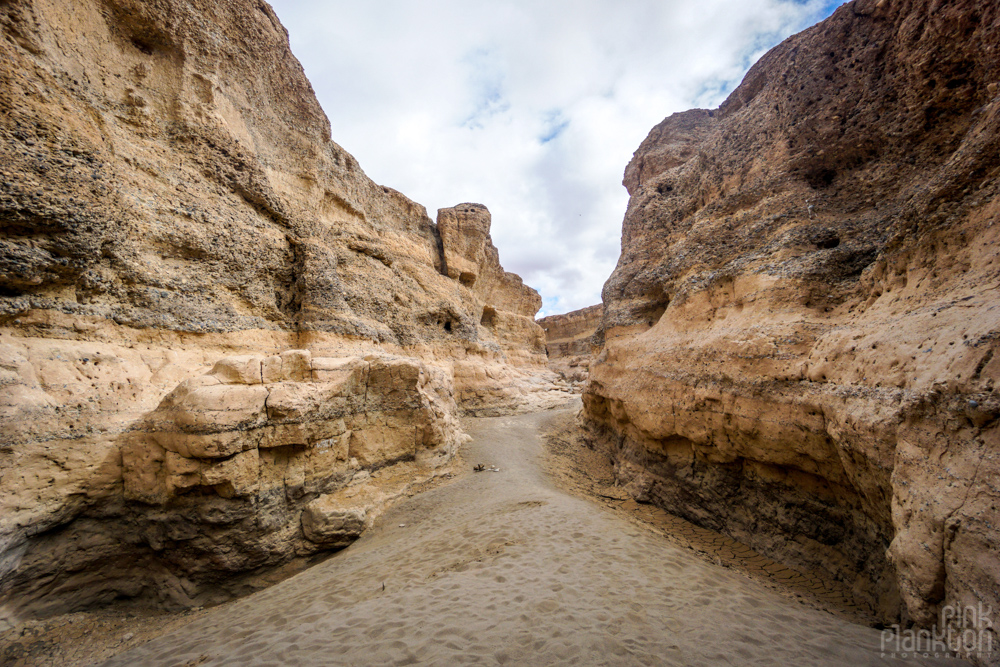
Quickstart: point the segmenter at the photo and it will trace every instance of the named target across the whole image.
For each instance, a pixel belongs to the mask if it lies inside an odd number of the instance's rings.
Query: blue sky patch
[[[565,118],[560,110],[557,109],[544,115],[544,129],[539,138],[540,143],[545,144],[559,137],[570,124],[570,120]]]

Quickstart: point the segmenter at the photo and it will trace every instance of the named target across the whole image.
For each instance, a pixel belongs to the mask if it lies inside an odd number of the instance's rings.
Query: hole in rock
[[[638,307],[634,312],[635,322],[641,322],[643,321],[651,327],[658,323],[669,305],[670,301],[670,296],[664,293],[660,287],[656,286],[651,293],[646,294],[646,302]]]
[[[496,311],[493,307],[485,306],[481,318],[481,325],[487,327],[493,327],[496,322]]]
[[[816,189],[820,189],[828,187],[833,183],[837,175],[836,169],[828,168],[819,168],[812,171],[807,175],[806,179],[810,186]]]
[[[468,287],[472,287],[476,280],[476,275],[470,272],[462,272],[459,277],[460,283]]]
[[[840,239],[835,235],[832,235],[822,238],[817,241],[817,247],[821,249],[832,249],[838,247],[840,244]]]
[[[452,330],[452,325],[451,321],[447,321],[444,323],[444,327],[443,327],[446,332],[451,332]]]
[[[154,51],[153,47],[149,44],[143,40],[139,38],[132,38],[131,42],[134,47],[141,52],[146,55],[152,55]]]
[[[0,286],[0,297],[13,298],[22,296],[26,293],[15,288]]]
[[[651,327],[658,323],[661,318],[665,312],[668,304],[664,304],[657,306],[649,312],[648,318],[649,326]]]

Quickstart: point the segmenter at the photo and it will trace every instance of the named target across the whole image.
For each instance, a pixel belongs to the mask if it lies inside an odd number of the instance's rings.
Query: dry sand
[[[798,603],[732,570],[715,565],[595,503],[557,489],[541,469],[540,427],[559,413],[549,413],[471,420],[466,461],[499,467],[500,472],[470,473],[397,506],[360,540],[336,556],[265,591],[205,613],[197,620],[110,660],[106,665],[379,665],[432,664],[863,665],[886,664],[880,653],[880,632]],[[913,664],[959,664],[955,661],[930,659]]]
[[[545,444],[544,468],[560,488],[600,503],[609,509],[693,553],[709,563],[732,569],[751,578],[795,602],[837,614],[856,624],[870,625],[875,621],[870,612],[856,604],[850,587],[827,571],[797,569],[770,559],[731,537],[697,525],[651,504],[638,503],[616,482],[611,454],[601,443],[592,441],[591,436],[579,425],[577,415],[566,409],[549,420],[543,433]]]
[[[181,615],[116,620],[112,611],[48,625],[50,636],[39,641],[72,640],[73,627],[94,626],[96,636],[89,637],[93,660],[127,649],[104,664],[136,666],[252,665],[567,664],[594,665],[874,665],[905,663],[881,656],[879,631],[851,622],[850,609],[837,608],[836,598],[809,597],[808,586],[829,586],[812,578],[801,592],[763,567],[770,563],[711,532],[666,521],[645,507],[623,512],[614,490],[605,489],[611,508],[563,489],[600,494],[606,471],[577,451],[570,466],[565,448],[545,458],[539,431],[565,435],[579,402],[567,409],[519,416],[469,420],[464,425],[474,440],[465,448],[466,471],[452,482],[411,498],[391,510],[354,545],[308,570],[249,597],[219,607]],[[965,664],[955,660],[917,659],[909,664]],[[499,472],[471,472],[474,462],[497,467]],[[77,651],[73,664],[88,664]],[[593,476],[596,486],[587,487],[585,476]],[[833,612],[815,608],[832,604]]]

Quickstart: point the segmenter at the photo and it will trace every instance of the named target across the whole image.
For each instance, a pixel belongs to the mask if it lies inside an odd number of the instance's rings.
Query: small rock
[[[302,514],[301,520],[304,536],[314,543],[330,546],[346,546],[359,537],[365,528],[365,517],[366,513],[364,508],[339,508],[336,502],[325,496],[321,496],[307,505]]]

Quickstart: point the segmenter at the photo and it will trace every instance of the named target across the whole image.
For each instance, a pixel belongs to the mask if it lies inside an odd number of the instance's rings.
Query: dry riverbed
[[[36,641],[90,641],[92,654],[57,663],[27,660],[16,664],[86,664],[113,656],[105,665],[382,665],[395,664],[776,665],[883,665],[879,632],[861,624],[839,588],[814,574],[790,571],[732,541],[629,501],[612,483],[606,461],[573,438],[571,421],[578,405],[563,409],[517,416],[468,420],[464,426],[474,440],[466,447],[464,471],[449,482],[408,499],[387,512],[357,543],[311,568],[242,600],[182,615],[134,618],[116,626],[115,613],[90,614],[95,638],[74,638],[55,627],[37,634]],[[930,658],[912,664],[959,664]],[[540,435],[549,432],[548,454]],[[488,470],[472,472],[472,465],[482,463]]]

